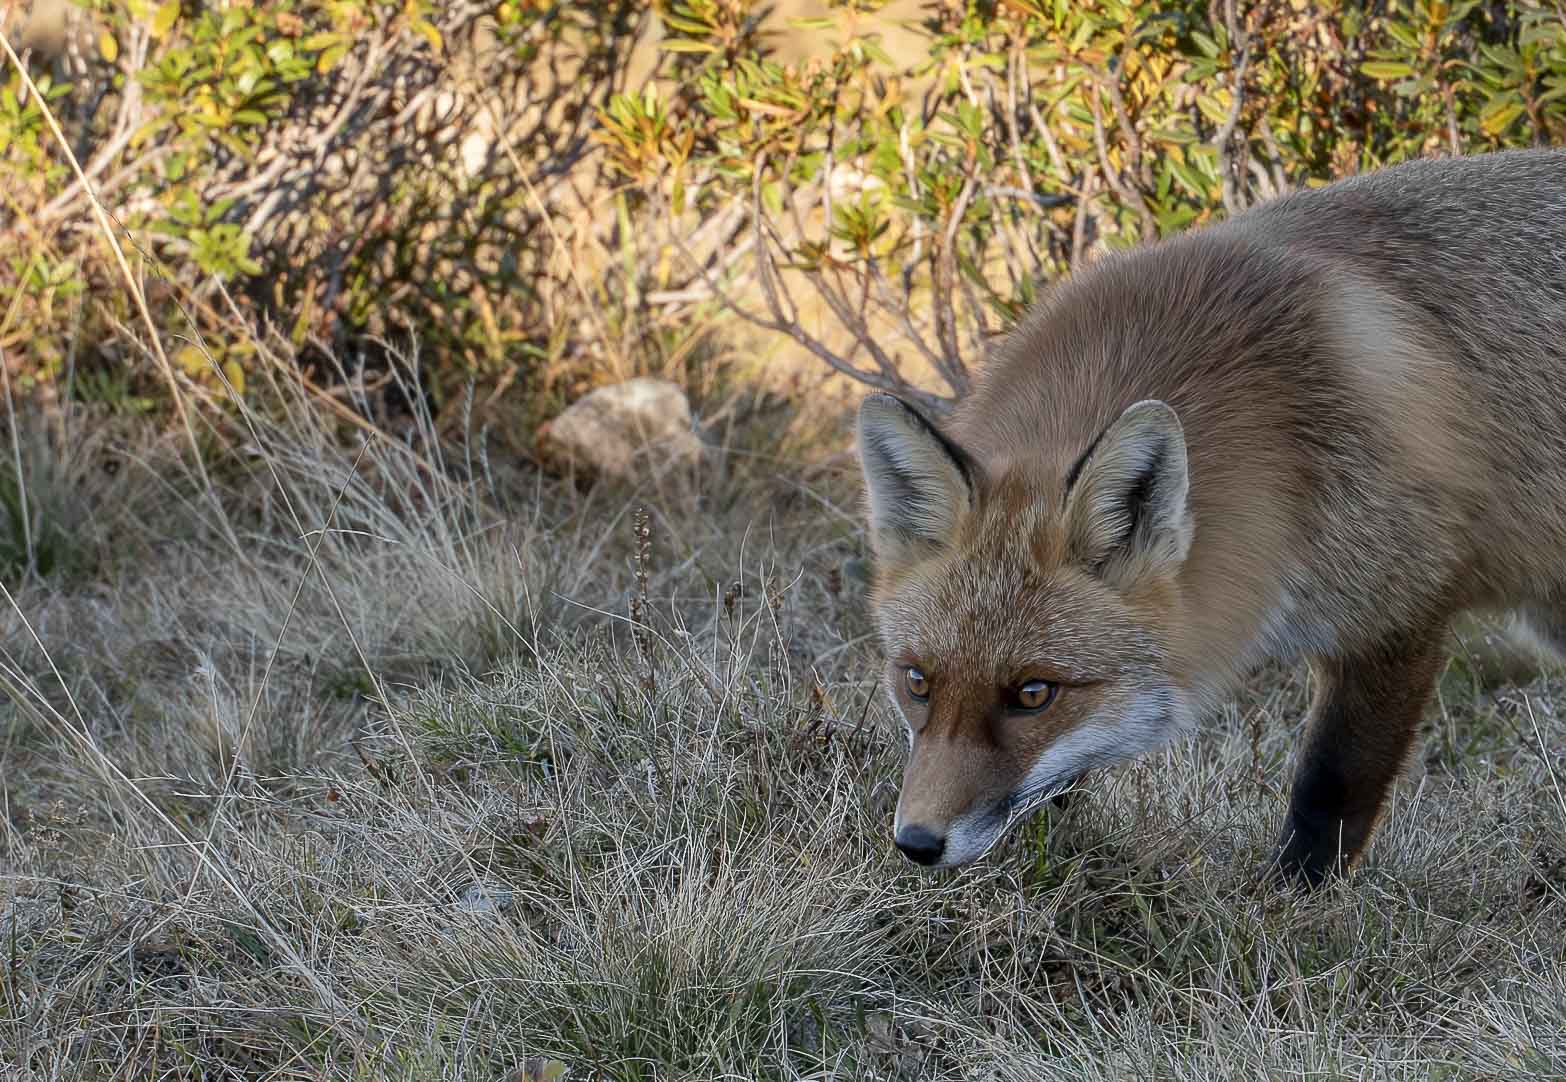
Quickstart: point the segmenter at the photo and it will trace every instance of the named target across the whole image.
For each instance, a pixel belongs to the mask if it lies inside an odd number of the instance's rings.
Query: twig
[[[991,185],[984,188],[984,195],[993,198],[1007,198],[1031,202],[1042,208],[1051,208],[1072,204],[1074,201],[1072,196],[1055,194],[1047,195],[1017,187]]]
[[[96,179],[132,140],[141,120],[142,90],[140,82],[133,75],[144,66],[150,38],[147,26],[136,24],[130,48],[126,50],[120,69],[124,76],[123,89],[116,111],[115,121],[110,133],[83,167],[81,173],[87,180]],[[85,192],[85,187],[79,179],[74,181],[40,210],[36,218],[45,223],[75,211],[77,201]],[[100,199],[108,192],[117,189],[129,170],[123,167],[117,175],[118,183],[111,181],[98,186],[97,192]],[[163,156],[164,152],[158,149],[145,155],[135,163],[139,166]]]
[[[1156,220],[1149,209],[1141,192],[1136,189],[1134,182],[1126,182],[1112,166],[1109,160],[1101,103],[1098,94],[1094,92],[1091,96],[1095,144],[1103,178],[1120,200],[1137,211],[1141,218],[1145,237],[1156,236]]]
[[[475,94],[494,125],[496,138],[501,144],[559,253],[567,261],[569,276],[593,322],[605,350],[613,352],[616,365],[622,373],[629,371],[624,354],[613,345],[599,305],[595,303],[582,278],[580,270],[556,224],[553,216],[544,202],[515,149],[498,113],[493,107],[489,95],[475,85],[469,88]]]
[[[944,411],[947,400],[930,397],[914,391],[901,376],[896,362],[872,335],[868,325],[855,317],[846,296],[830,283],[822,271],[806,269],[802,273],[820,299],[855,337],[856,348],[865,348],[882,376],[904,392],[918,398],[936,413]],[[783,284],[764,234],[769,229],[777,233],[761,209],[759,180],[754,182],[751,206],[752,226],[755,233],[759,274],[764,294],[776,317],[792,324],[797,324],[797,310],[784,314],[781,304],[772,307],[771,300],[786,301],[794,309],[793,299]],[[889,301],[884,295],[884,278],[872,264],[861,273],[869,274],[877,287],[877,306],[892,316],[908,340],[939,374],[943,371],[940,355],[928,345],[907,316],[906,305]],[[797,151],[792,153],[778,172],[783,203],[789,210],[796,233],[803,237],[807,231],[791,193],[789,178]],[[773,239],[781,244],[781,238],[774,234]],[[905,281],[905,292],[912,288]],[[756,177],[761,175],[759,162]]]
[[[1125,136],[1130,166],[1143,188],[1151,189],[1154,185],[1151,168],[1144,154],[1139,134],[1131,119],[1120,87],[1118,70],[1112,70],[1107,78],[1101,79],[1101,84],[1108,93],[1119,125]]]
[[[770,323],[758,322],[759,326],[785,333],[838,371],[876,388],[918,399],[920,403],[936,411],[944,410],[946,401],[914,389],[896,372],[896,367],[869,335],[868,328],[855,328],[880,369],[875,373],[849,363],[803,329],[796,315],[785,314],[778,286],[778,277],[765,234],[767,226],[760,197],[760,172],[758,168],[752,194],[752,225],[756,239],[758,281],[773,319]],[[852,322],[828,290],[818,288],[818,292],[839,317],[852,326]],[[744,310],[731,305],[732,310],[744,317]]]
[[[1226,13],[1231,51],[1236,41],[1241,43],[1240,55],[1233,74],[1230,106],[1223,122],[1214,138],[1214,144],[1218,157],[1223,202],[1227,213],[1232,215],[1245,208],[1236,189],[1235,181],[1237,170],[1233,159],[1232,142],[1244,102],[1245,92],[1244,81],[1249,62],[1252,42],[1250,35],[1240,29],[1235,11],[1234,0],[1227,0]]]
[[[1083,256],[1086,244],[1086,230],[1089,208],[1096,194],[1096,174],[1084,173],[1073,225],[1070,267],[1076,268]]]
[[[940,369],[945,379],[959,395],[968,390],[968,372],[961,358],[957,338],[953,283],[956,273],[956,236],[977,187],[971,160],[964,186],[948,216],[948,220],[936,258],[936,273],[932,287],[937,336],[941,343],[943,355]]]
[[[1283,155],[1268,119],[1264,113],[1260,118],[1259,125],[1263,143],[1267,150],[1274,195],[1280,195],[1289,191],[1291,187],[1283,161]]]
[[[670,242],[682,255],[713,295],[729,311],[757,328],[787,335],[838,372],[880,390],[922,397],[917,393],[884,378],[878,373],[849,364],[799,326],[797,320],[789,318],[782,312],[782,302],[770,288],[765,269],[765,256],[758,253],[758,276],[762,279],[765,298],[774,318],[769,318],[744,306],[722,287],[687,247],[669,223],[666,234]]]
[[[29,572],[38,570],[33,538],[31,532],[31,514],[29,505],[28,484],[21,457],[19,430],[16,419],[12,390],[9,378],[9,367],[3,349],[0,349],[0,377],[4,382],[4,393],[10,432],[16,477],[19,516],[21,520],[27,567]]]

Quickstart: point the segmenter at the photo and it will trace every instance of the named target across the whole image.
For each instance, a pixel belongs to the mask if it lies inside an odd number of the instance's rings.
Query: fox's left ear
[[[857,431],[860,457],[869,501],[869,530],[872,549],[878,559],[895,562],[915,555],[919,549],[937,548],[948,543],[973,502],[973,466],[967,455],[918,411],[892,394],[874,393],[863,399],[858,414]]]
[[[1096,440],[1069,474],[1063,515],[1074,555],[1106,580],[1125,586],[1147,573],[1173,571],[1185,560],[1195,527],[1188,501],[1189,483],[1186,446],[1182,427],[1173,409],[1162,401],[1144,400],[1129,406]]]

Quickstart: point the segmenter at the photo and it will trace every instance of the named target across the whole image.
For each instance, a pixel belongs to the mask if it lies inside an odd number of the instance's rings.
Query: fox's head
[[[1012,823],[1090,769],[1136,756],[1168,740],[1191,715],[1189,695],[1171,669],[1166,630],[1178,602],[1177,576],[1193,538],[1186,449],[1181,423],[1169,405],[1151,400],[1132,404],[1088,445],[1057,461],[1042,457],[981,464],[909,405],[890,394],[873,394],[861,403],[857,433],[868,497],[876,621],[886,661],[885,688],[910,733],[911,750],[895,819],[895,843],[912,860],[929,866],[958,867],[980,857]]]

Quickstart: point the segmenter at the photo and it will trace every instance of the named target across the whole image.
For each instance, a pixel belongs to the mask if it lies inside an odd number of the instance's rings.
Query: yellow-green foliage
[[[343,353],[375,336],[416,335],[438,390],[466,378],[508,382],[634,350],[647,290],[719,291],[758,323],[787,333],[823,360],[877,384],[904,386],[904,360],[917,355],[955,393],[985,338],[1016,316],[1040,277],[1065,273],[1085,251],[1168,233],[1287,189],[1414,156],[1566,141],[1566,19],[1552,3],[1235,3],[1014,0],[924,5],[928,51],[909,67],[880,48],[867,0],[836,3],[826,18],[781,25],[758,0],[567,4],[349,0],[232,5],[86,0],[85,61],[39,78],[104,199],[155,268],[153,300],[209,324],[237,317],[213,284],[224,281],[244,312],[269,315],[299,343]],[[126,315],[95,241],[62,155],[13,71],[0,86],[0,152],[9,257],[0,269],[0,339],[29,381],[50,380]],[[853,343],[847,348],[804,331],[788,290],[810,285]],[[649,18],[661,19],[661,57],[640,86],[622,83]],[[831,43],[815,60],[786,66],[769,57],[777,33],[805,33]],[[680,230],[737,209],[725,236],[693,253]],[[241,376],[249,359],[241,340],[220,359]],[[204,353],[181,354],[191,378],[210,378]],[[582,253],[592,245],[605,259],[588,273]],[[745,259],[713,259],[757,240]]]
[[[912,337],[953,392],[966,385],[966,361],[992,327],[984,309],[1008,321],[1030,297],[1038,274],[1063,274],[1094,240],[1118,246],[1171,232],[1282,191],[1412,157],[1566,141],[1566,14],[1549,4],[1279,2],[1246,4],[1041,0],[927,4],[928,58],[899,70],[863,30],[869,2],[837,4],[837,16],[797,23],[798,30],[835,38],[829,58],[797,67],[769,62],[749,23],[761,4],[728,0],[686,0],[665,15],[674,49],[688,64],[670,100],[628,93],[610,103],[601,136],[621,172],[646,184],[664,181],[674,202],[712,207],[754,192],[772,213],[807,188],[820,214],[762,248],[806,275],[874,358],[855,371],[874,384],[890,378],[867,324],[850,317],[889,298],[889,311],[934,309],[931,325]],[[819,184],[834,167],[853,178],[827,204]]]
[[[172,334],[190,336],[189,318],[207,333],[209,348],[167,346],[185,377],[216,382],[208,353],[240,375],[254,352],[229,325],[267,316],[310,357],[355,359],[369,339],[415,336],[439,386],[469,377],[510,378],[550,349],[566,349],[580,315],[557,302],[570,263],[556,247],[574,244],[572,187],[597,192],[597,165],[586,138],[595,107],[609,99],[644,15],[628,4],[445,3],[438,0],[278,0],[264,4],[79,0],[73,55],[33,67],[101,199],[132,242],[158,321]],[[17,73],[8,69],[0,86],[0,170],[21,181],[4,185],[2,229],[11,255],[0,272],[0,341],[17,354],[25,383],[57,380],[68,364],[119,366],[141,351],[98,348],[129,320],[128,300],[91,228],[89,206]],[[59,301],[89,283],[87,305],[63,312]]]

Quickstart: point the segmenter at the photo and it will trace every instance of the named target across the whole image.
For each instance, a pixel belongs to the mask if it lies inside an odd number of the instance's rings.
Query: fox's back
[[[1486,534],[1497,528],[1538,535],[1566,531],[1566,148],[1412,162],[1262,207],[1251,226],[1292,251],[1317,254],[1332,266],[1350,268],[1409,307],[1427,332],[1427,348],[1447,362],[1436,374],[1453,382],[1456,413],[1447,422],[1464,433],[1462,466],[1470,481],[1482,479],[1481,509]]]
[[[1477,374],[1498,371],[1516,377],[1519,368],[1542,364],[1552,378],[1566,351],[1566,149],[1543,149],[1454,158],[1418,160],[1279,199],[1236,221],[1294,252],[1311,252],[1332,263],[1354,267],[1429,317],[1461,352],[1464,365]]]
[[[1018,381],[1031,381],[1053,401],[1113,412],[1125,393],[1176,393],[1212,382],[1283,375],[1309,384],[1315,374],[1301,350],[1314,344],[1342,294],[1335,286],[1351,277],[1397,301],[1465,372],[1488,381],[1475,392],[1508,401],[1537,379],[1556,380],[1566,357],[1566,147],[1415,161],[1276,198],[1230,220],[1102,259],[1054,289],[1003,345],[954,419],[961,426],[1032,428],[1013,419],[1004,398],[1026,412],[1031,404],[1014,400]],[[1082,418],[1086,430],[1096,430],[1103,417]]]

